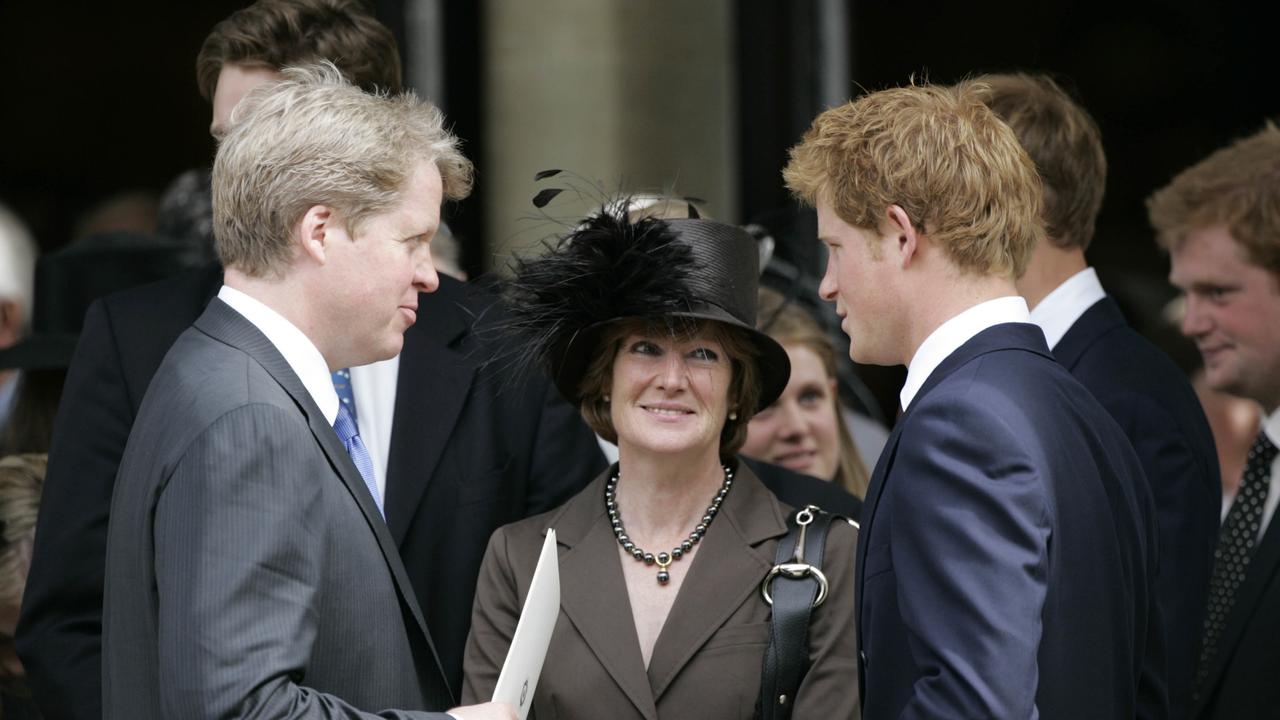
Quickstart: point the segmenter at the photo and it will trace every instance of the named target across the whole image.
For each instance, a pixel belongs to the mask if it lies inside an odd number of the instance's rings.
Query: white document
[[[509,703],[515,709],[520,720],[526,720],[560,608],[560,587],[556,538],[555,530],[549,528],[509,650],[494,691],[492,701]]]

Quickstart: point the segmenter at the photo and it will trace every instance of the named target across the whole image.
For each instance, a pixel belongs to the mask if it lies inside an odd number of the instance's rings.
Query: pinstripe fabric
[[[444,717],[416,711],[447,708],[452,701],[389,533],[342,444],[277,351],[252,325],[217,300],[174,345],[148,390],[123,459],[114,494],[108,544],[103,645],[104,717],[130,720],[169,717],[352,718],[379,711],[378,717]]]

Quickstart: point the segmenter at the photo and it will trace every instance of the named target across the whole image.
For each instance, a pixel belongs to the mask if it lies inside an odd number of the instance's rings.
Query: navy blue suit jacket
[[[1159,652],[1154,589],[1157,566],[1154,508],[1135,453],[1105,409],[1051,357],[1039,327],[1028,324],[1000,324],[979,333],[945,359],[932,373],[894,429],[874,473],[862,514],[858,559],[859,676],[864,718],[1029,718],[1037,708],[1040,718],[1133,718],[1139,714],[1140,693],[1163,699],[1158,677],[1150,677],[1148,652]]]
[[[1118,423],[1136,450],[1156,504],[1160,566],[1157,593],[1161,606],[1166,651],[1170,717],[1177,720],[1188,716],[1195,668],[1198,659],[1212,558],[1219,527],[1221,487],[1216,449],[1210,429],[1198,399],[1185,376],[1163,353],[1129,327],[1115,301],[1108,296],[1094,304],[1075,322],[1052,351],[1059,361],[1091,392]]]

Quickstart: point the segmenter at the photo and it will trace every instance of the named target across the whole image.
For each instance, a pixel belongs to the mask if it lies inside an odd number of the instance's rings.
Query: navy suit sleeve
[[[912,658],[918,673],[900,718],[985,717],[1032,717],[1038,680],[1037,657],[1047,585],[1048,546],[1051,540],[1046,495],[1035,461],[1018,432],[989,410],[970,401],[919,407],[913,414],[892,473],[894,513],[888,548],[897,583],[896,594]]]
[[[69,371],[56,420],[33,552],[16,642],[36,702],[47,720],[98,720],[101,716],[101,617],[108,515],[115,477],[134,417],[134,406],[128,397],[115,337],[105,306],[99,301],[91,304]]]
[[[533,448],[526,506],[524,510],[525,517],[547,511],[561,505],[583,488],[606,467],[607,463],[594,435],[575,408],[564,399],[552,383],[538,375],[537,381],[545,386],[544,399]]]

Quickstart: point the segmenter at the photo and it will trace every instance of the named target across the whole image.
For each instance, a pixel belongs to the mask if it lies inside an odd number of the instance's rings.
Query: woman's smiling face
[[[621,452],[683,453],[701,449],[716,452],[729,409],[728,395],[732,377],[732,364],[723,347],[703,331],[685,338],[655,333],[629,333],[623,338],[614,361],[610,396],[611,415]]]

